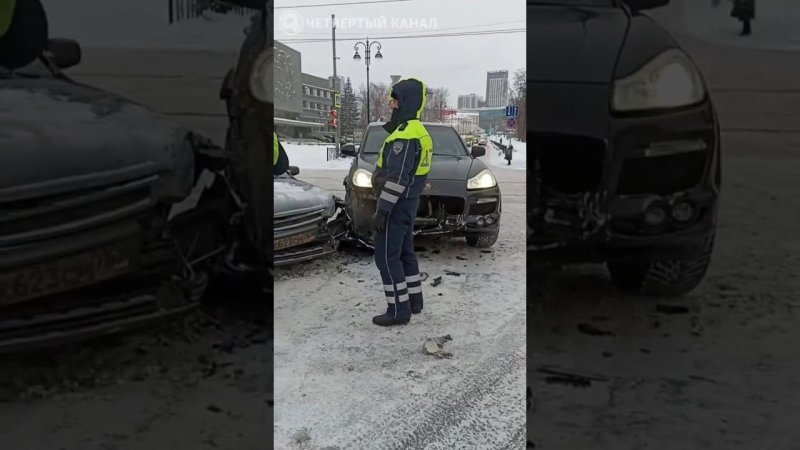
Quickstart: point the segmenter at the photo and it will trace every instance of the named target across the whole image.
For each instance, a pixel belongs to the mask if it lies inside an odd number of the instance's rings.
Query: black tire
[[[466,234],[465,238],[468,244],[469,245],[476,248],[488,248],[493,246],[497,241],[499,232],[499,228],[495,228],[494,230],[488,233],[474,233]]]
[[[714,233],[708,238],[702,252],[697,256],[685,259],[673,260],[660,260],[648,262],[632,263],[608,262],[607,266],[612,280],[620,289],[630,292],[655,297],[675,297],[684,295],[695,289],[703,280],[710,264],[714,242]]]

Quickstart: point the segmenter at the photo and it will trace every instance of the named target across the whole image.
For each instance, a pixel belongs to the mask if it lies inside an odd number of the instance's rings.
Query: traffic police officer
[[[0,0],[0,67],[12,70],[28,65],[41,55],[47,46],[48,36],[48,27],[46,15],[39,0]]]
[[[274,149],[273,154],[273,175],[278,176],[286,173],[289,167],[289,163],[288,156],[279,141],[277,134],[273,132],[273,144]]]
[[[373,218],[373,223],[376,264],[380,272],[388,305],[386,313],[373,317],[373,323],[382,326],[402,325],[409,322],[412,313],[421,313],[423,302],[418,263],[414,253],[413,238],[414,224],[421,194],[430,168],[433,150],[432,140],[420,119],[426,100],[426,88],[423,82],[410,78],[401,80],[392,86],[390,104],[393,110],[390,120],[383,126],[389,134],[380,150],[372,182],[378,201],[377,210]]]

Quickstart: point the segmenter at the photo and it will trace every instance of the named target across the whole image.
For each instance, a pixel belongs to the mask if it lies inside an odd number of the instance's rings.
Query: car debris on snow
[[[660,313],[667,314],[689,314],[689,308],[685,306],[678,305],[656,304],[656,311]]]
[[[613,336],[615,335],[612,331],[604,330],[587,323],[582,323],[577,326],[578,331],[584,334],[595,336]]]
[[[292,438],[296,443],[301,444],[302,444],[311,440],[311,437],[307,428],[303,428],[299,430],[292,436]]]
[[[219,407],[213,404],[211,404],[207,406],[207,410],[216,413],[222,412],[222,409]]]
[[[440,275],[439,277],[435,277],[432,283],[431,282],[431,286],[435,287],[441,284],[442,282],[442,278]]]
[[[452,357],[452,353],[444,351],[444,344],[449,341],[453,340],[449,333],[448,335],[439,337],[427,338],[423,345],[423,353],[435,356],[438,358],[448,358]]]

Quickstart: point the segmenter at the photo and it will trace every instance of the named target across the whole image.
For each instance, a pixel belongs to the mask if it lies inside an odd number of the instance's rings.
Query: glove
[[[388,214],[385,212],[380,211],[376,211],[372,218],[373,227],[373,231],[377,233],[383,233],[386,229],[386,225]]]

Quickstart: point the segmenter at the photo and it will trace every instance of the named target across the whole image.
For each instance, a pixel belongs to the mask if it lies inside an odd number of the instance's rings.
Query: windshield
[[[465,157],[469,155],[460,138],[453,128],[444,126],[428,126],[426,128],[433,141],[433,154],[440,156],[450,156]],[[361,149],[364,154],[377,154],[384,142],[388,134],[381,126],[371,126],[368,130],[365,142]]]
[[[615,6],[614,0],[528,0],[527,4],[554,5],[579,6],[606,6],[608,7]]]

